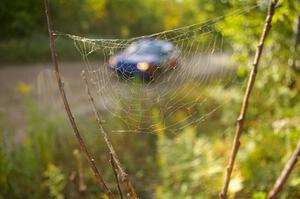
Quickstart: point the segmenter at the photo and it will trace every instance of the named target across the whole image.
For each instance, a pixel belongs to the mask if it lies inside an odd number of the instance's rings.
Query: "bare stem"
[[[268,10],[268,14],[266,18],[264,28],[261,37],[260,41],[257,47],[255,56],[253,64],[250,75],[248,81],[247,86],[243,100],[239,117],[238,116],[237,122],[234,140],[230,158],[229,163],[227,167],[226,174],[222,191],[219,195],[219,199],[226,199],[231,176],[233,169],[236,157],[237,154],[240,146],[240,137],[242,133],[243,129],[244,120],[247,112],[249,101],[252,90],[254,86],[255,81],[258,67],[262,52],[266,38],[270,30],[271,26],[272,17],[273,17],[278,0],[272,0],[270,3]]]
[[[94,160],[91,156],[83,140],[79,131],[71,110],[68,102],[64,88],[64,85],[62,81],[57,60],[57,58],[55,46],[53,35],[53,30],[51,18],[49,12],[49,4],[48,0],[44,0],[45,12],[47,20],[48,29],[50,44],[51,55],[52,61],[54,65],[54,70],[56,77],[59,89],[65,109],[72,127],[77,140],[83,153],[85,156],[91,168],[96,179],[100,186],[105,192],[108,197],[108,198],[113,199],[114,197],[111,191],[106,184],[106,183],[99,172],[95,164]]]
[[[119,178],[118,179],[117,169],[115,165],[115,161],[112,153],[110,153],[109,161],[112,167],[116,183],[116,186],[119,193],[120,198],[123,199],[123,197],[120,185]]]
[[[296,21],[294,33],[294,43],[292,51],[292,68],[295,72],[300,73],[299,65],[298,67],[296,62],[297,58],[297,50],[300,43],[300,15],[299,13],[296,17]],[[300,4],[300,0],[298,0],[298,4]]]
[[[84,193],[86,190],[86,185],[84,181],[83,168],[82,157],[79,150],[75,149],[73,152],[73,154],[75,157],[78,163],[78,171],[79,183],[78,188],[80,189],[78,189],[80,193]]]
[[[293,169],[297,163],[300,157],[300,141],[299,141],[297,146],[290,159],[289,160],[286,164],[281,174],[276,181],[272,189],[269,193],[268,195],[268,199],[273,199],[277,198],[278,194],[282,191],[283,187],[291,173]]]
[[[112,145],[106,132],[103,127],[101,120],[100,114],[97,110],[92,94],[91,94],[88,82],[85,71],[82,71],[82,77],[86,86],[86,91],[94,113],[98,126],[106,144],[110,153],[112,154],[117,167],[121,177],[122,181],[125,185],[125,187],[129,196],[129,197],[134,199],[138,198],[134,188],[128,177],[128,175],[123,169],[115,151]]]

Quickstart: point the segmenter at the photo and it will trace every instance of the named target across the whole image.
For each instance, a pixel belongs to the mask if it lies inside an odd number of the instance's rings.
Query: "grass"
[[[43,34],[35,34],[30,37],[19,39],[12,39],[0,41],[0,56],[1,64],[20,64],[36,62],[51,62],[50,58],[49,41],[48,36]],[[66,61],[70,60],[74,61],[82,59],[75,50],[73,43],[67,40],[59,37],[56,41],[58,52],[58,58],[62,60],[66,60]]]
[[[228,103],[197,126],[191,125],[174,134],[162,130],[154,129],[156,134],[128,133],[110,133],[112,142],[120,159],[135,185],[139,198],[216,198],[221,187],[225,165],[231,147],[233,129],[228,129],[228,123],[232,123],[232,106],[238,103],[232,89],[224,89],[224,93],[202,90],[202,94],[209,98],[208,103],[196,105],[195,110],[200,110],[198,116],[210,110],[218,104],[224,103],[224,98],[234,98]],[[33,99],[25,91],[23,98],[27,108],[27,128],[23,130],[25,134],[23,139],[16,140],[14,128],[7,125],[6,118],[0,116],[0,198],[46,198],[102,198],[102,194],[85,160],[82,157],[84,183],[87,187],[85,191],[79,191],[79,185],[78,172],[79,162],[74,153],[79,148],[64,114],[53,117],[46,111],[38,109]],[[242,138],[243,147],[238,157],[239,161],[233,179],[234,183],[230,193],[231,197],[263,199],[276,177],[275,172],[279,172],[286,158],[284,154],[289,154],[299,137],[299,128],[289,128],[279,133],[274,133],[271,124],[257,124],[254,128],[250,127]],[[77,116],[78,125],[90,151],[95,159],[99,169],[117,196],[117,191],[115,187],[113,173],[109,165],[107,151],[103,140],[99,133],[95,120],[92,116],[85,115],[84,117]],[[298,167],[282,194],[282,198],[298,198],[299,194],[298,188],[300,183]],[[122,129],[126,128],[126,116],[121,122],[108,114],[103,116],[106,120],[105,127],[109,129],[118,128]],[[162,122],[173,122],[179,114],[173,114],[171,121],[163,120],[158,117],[154,117],[158,113],[156,109],[151,112],[159,127],[169,125]],[[193,101],[197,92],[192,92],[184,100]]]
[[[78,167],[79,163],[73,152],[79,149],[76,140],[70,127],[65,117],[60,116],[52,117],[44,111],[40,110],[33,99],[28,96],[24,96],[24,100],[26,104],[28,120],[27,128],[23,139],[16,141],[15,136],[14,128],[7,125],[4,117],[0,118],[0,169],[1,173],[0,182],[0,198],[62,198],[63,196],[67,198],[82,198],[82,194],[88,196],[88,198],[99,198],[102,194],[84,158],[82,158],[84,182],[88,188],[83,193],[78,190]],[[111,134],[112,139],[120,158],[128,172],[134,181],[138,183],[139,195],[147,197],[153,189],[146,186],[147,180],[156,181],[155,170],[156,172],[155,151],[152,145],[148,144],[155,142],[155,136],[151,135],[146,135],[140,136],[136,134]],[[103,140],[98,131],[96,123],[93,117],[79,118],[79,127],[89,148],[95,159],[98,167],[111,188],[115,193],[114,179],[112,171],[108,162],[108,154]],[[75,179],[70,180],[70,176],[76,172]],[[144,176],[148,176],[146,180]]]

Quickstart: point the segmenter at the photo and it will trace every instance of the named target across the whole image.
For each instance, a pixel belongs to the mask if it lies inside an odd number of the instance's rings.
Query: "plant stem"
[[[226,170],[226,174],[222,191],[219,195],[219,199],[226,199],[231,176],[233,169],[236,157],[237,154],[240,146],[240,137],[242,133],[243,129],[244,120],[247,112],[250,96],[254,85],[257,73],[259,63],[264,45],[267,36],[270,30],[272,20],[278,0],[271,0],[269,6],[268,10],[268,14],[266,18],[264,28],[261,37],[260,41],[257,47],[256,52],[254,59],[253,65],[251,71],[248,81],[247,86],[243,100],[239,117],[238,116],[237,122],[234,140],[230,158],[229,163]]]
[[[109,199],[114,199],[114,197],[111,191],[106,184],[106,183],[99,172],[95,164],[94,160],[91,156],[89,152],[79,131],[71,110],[66,95],[64,88],[64,85],[62,81],[57,60],[57,58],[55,46],[53,35],[53,28],[51,19],[49,11],[49,4],[48,0],[44,0],[45,12],[47,20],[48,29],[50,44],[51,55],[52,61],[54,65],[54,70],[56,77],[59,89],[65,109],[72,127],[77,140],[83,153],[85,156],[91,168],[96,179],[100,186],[105,192]]]
[[[268,199],[273,199],[277,198],[278,194],[281,192],[283,187],[291,173],[293,169],[298,161],[300,157],[300,141],[299,141],[297,146],[291,157],[287,163],[286,164],[281,174],[276,181],[272,189],[269,193],[268,195]]]
[[[299,13],[296,17],[296,20],[294,34],[294,43],[292,51],[292,68],[296,73],[300,73],[300,68],[299,68],[300,66],[297,66],[296,59],[297,61],[297,50],[300,43],[300,15]],[[298,0],[298,4],[300,4],[300,0]]]
[[[132,184],[129,179],[128,175],[123,169],[115,151],[112,145],[106,132],[103,127],[100,116],[100,114],[97,110],[92,94],[91,94],[88,82],[85,71],[82,71],[82,77],[86,86],[86,91],[94,113],[98,126],[106,144],[108,148],[109,152],[109,153],[113,155],[114,162],[115,162],[121,177],[122,182],[125,184],[125,187],[129,196],[129,198],[136,199],[138,198],[134,188]]]
[[[79,184],[78,189],[81,194],[83,194],[86,190],[86,185],[84,181],[83,168],[82,157],[79,150],[75,149],[73,152],[73,154],[75,157],[78,163],[78,172]]]
[[[110,153],[109,161],[112,167],[116,183],[116,185],[120,198],[123,199],[123,197],[120,185],[118,176],[117,171],[117,169],[115,165],[115,161],[112,153]]]

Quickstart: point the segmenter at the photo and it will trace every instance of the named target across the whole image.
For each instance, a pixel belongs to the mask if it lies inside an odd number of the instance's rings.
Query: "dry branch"
[[[117,172],[117,169],[115,165],[115,161],[112,153],[110,153],[109,161],[113,170],[114,175],[116,183],[116,185],[120,198],[123,199],[123,195],[121,189],[119,180]]]
[[[127,191],[127,194],[129,198],[136,199],[138,198],[134,188],[130,180],[129,179],[128,175],[121,166],[120,162],[114,149],[105,130],[104,129],[101,120],[100,114],[97,110],[92,94],[91,94],[88,82],[85,71],[82,71],[82,77],[86,86],[86,91],[94,113],[98,126],[106,144],[108,148],[110,154],[112,154],[114,161],[119,172],[121,177],[121,179],[124,184]]]
[[[94,160],[91,156],[89,152],[79,131],[71,110],[66,95],[64,88],[64,85],[62,81],[57,60],[57,58],[55,46],[53,35],[53,28],[51,18],[49,12],[49,4],[48,0],[44,0],[45,12],[47,20],[48,29],[50,44],[51,55],[52,61],[54,65],[54,70],[56,77],[59,89],[65,109],[72,127],[77,140],[83,153],[85,156],[91,168],[96,179],[100,186],[105,192],[108,197],[108,198],[113,199],[114,197],[111,191],[106,184],[106,183],[99,172],[95,164]]]
[[[269,32],[271,27],[271,23],[278,0],[271,0],[270,3],[268,10],[268,14],[266,18],[264,28],[261,37],[260,41],[257,47],[255,56],[253,64],[250,75],[248,81],[247,86],[243,100],[239,117],[238,116],[237,122],[234,140],[230,158],[229,163],[227,167],[226,174],[222,191],[219,195],[219,199],[226,199],[231,176],[233,169],[236,157],[237,154],[240,146],[240,137],[242,133],[244,121],[247,112],[249,101],[250,96],[255,82],[258,66],[266,38]]]
[[[293,169],[297,163],[300,157],[300,140],[294,152],[289,160],[282,171],[281,175],[279,177],[271,190],[268,195],[268,199],[276,199],[278,195],[282,190],[283,187],[291,173]]]

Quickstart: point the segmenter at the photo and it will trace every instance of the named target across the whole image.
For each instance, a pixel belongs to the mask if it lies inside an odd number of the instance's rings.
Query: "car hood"
[[[136,63],[142,62],[155,63],[160,63],[162,59],[159,56],[155,55],[145,54],[141,55],[135,54],[128,55],[130,54],[120,54],[115,57],[118,62]]]

